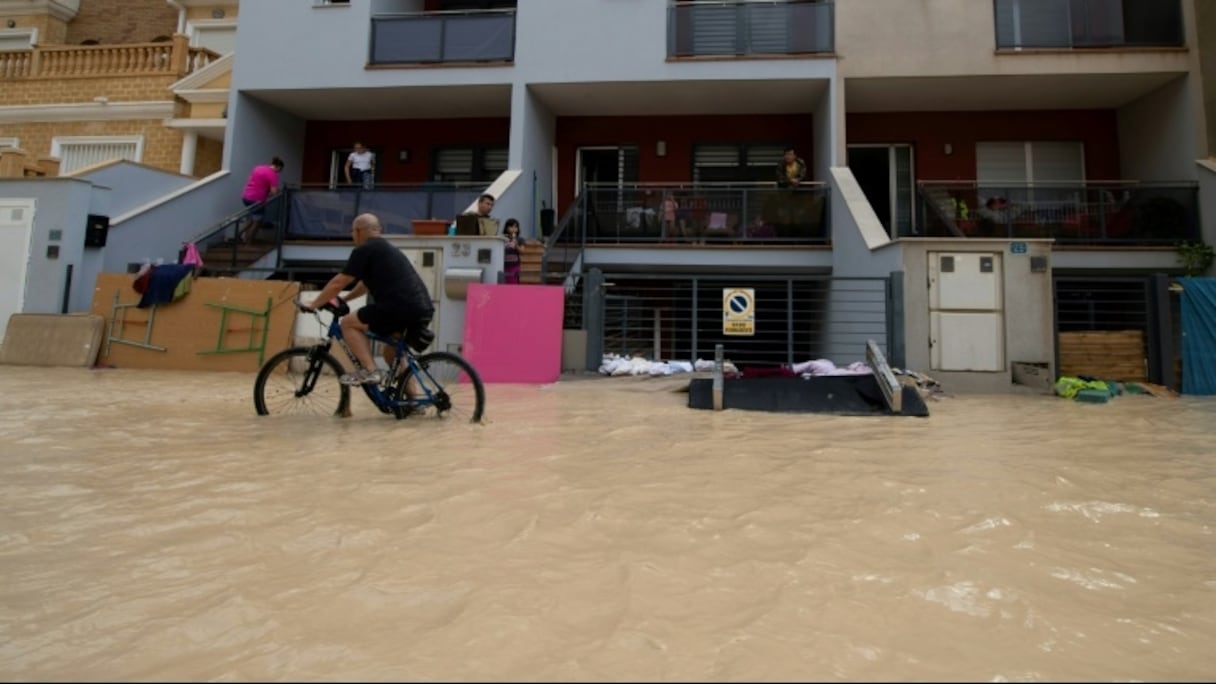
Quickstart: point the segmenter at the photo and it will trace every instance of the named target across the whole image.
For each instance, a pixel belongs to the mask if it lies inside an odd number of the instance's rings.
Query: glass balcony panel
[[[668,16],[669,56],[700,56],[822,53],[834,50],[834,3],[815,0],[792,0],[788,2],[755,2],[740,0],[709,4],[677,3],[670,6]]]
[[[1179,0],[994,0],[997,47],[1001,49],[1056,49],[1122,47],[1166,47],[1183,45],[1182,13]]]
[[[443,14],[383,15],[372,18],[372,64],[404,64],[438,62],[492,61],[511,61],[514,57],[515,13],[494,11],[463,14]]]

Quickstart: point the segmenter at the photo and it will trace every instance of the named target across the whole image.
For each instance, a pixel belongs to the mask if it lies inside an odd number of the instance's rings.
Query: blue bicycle
[[[434,341],[434,334],[427,328],[386,337],[369,333],[371,341],[390,346],[395,352],[392,363],[380,383],[360,385],[372,403],[382,412],[402,419],[411,415],[430,414],[440,418],[466,414],[471,422],[481,422],[485,403],[484,385],[474,367],[458,354],[442,351],[421,354]],[[326,337],[316,345],[294,347],[281,351],[266,361],[259,371],[254,385],[254,402],[258,415],[285,414],[333,415],[350,416],[350,386],[340,383],[340,377],[345,371],[331,350],[335,341],[344,351],[357,371],[361,366],[345,340],[338,321],[351,311],[345,301],[338,299],[320,308],[333,314]],[[296,303],[301,311],[314,314],[323,329],[324,325],[319,313]]]

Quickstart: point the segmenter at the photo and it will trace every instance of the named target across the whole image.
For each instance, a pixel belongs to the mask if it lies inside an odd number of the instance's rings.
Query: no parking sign
[[[755,305],[754,288],[724,288],[723,293],[723,334],[730,335],[753,336],[755,332]]]

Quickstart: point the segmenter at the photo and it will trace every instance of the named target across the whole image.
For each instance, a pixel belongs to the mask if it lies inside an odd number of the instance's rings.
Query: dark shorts
[[[262,220],[264,216],[264,206],[249,213],[250,217],[256,220]],[[245,207],[250,207],[261,203],[252,200],[242,198],[242,202]]]
[[[431,321],[432,315],[421,315],[411,312],[403,312],[399,309],[373,303],[359,309],[357,313],[358,320],[367,325],[372,332],[378,335],[388,337],[406,330],[413,330],[428,327]]]

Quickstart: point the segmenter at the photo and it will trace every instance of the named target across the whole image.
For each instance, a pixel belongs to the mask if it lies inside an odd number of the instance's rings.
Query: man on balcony
[[[353,151],[348,155],[344,168],[347,185],[352,185],[366,190],[372,188],[372,182],[374,177],[375,155],[360,142],[355,142]]]

